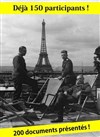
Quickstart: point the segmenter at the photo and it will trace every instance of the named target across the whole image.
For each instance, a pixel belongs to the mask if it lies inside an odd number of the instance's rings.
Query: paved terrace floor
[[[28,118],[29,116],[31,120],[34,121],[35,126],[36,125],[40,125],[51,124],[51,120],[56,118],[56,114],[54,113],[49,114],[45,115],[45,116],[42,120],[38,120],[35,118],[37,117],[35,116],[39,117],[42,115],[36,111],[36,115],[35,115],[34,111],[33,110],[32,108],[28,116]],[[6,128],[11,127],[15,127],[24,126],[25,124],[17,118],[13,120],[9,120],[5,122],[0,123],[0,128],[4,128],[8,127]],[[78,134],[74,134],[68,135],[70,134],[64,135],[54,135],[56,136],[52,135],[55,137],[100,137],[100,132],[92,132],[90,133],[84,133]],[[96,120],[100,120],[100,115],[97,114],[92,112],[87,113],[83,112],[82,113],[82,114],[79,120],[80,121]],[[71,112],[68,114],[65,113],[64,116],[64,121],[63,121],[64,123],[73,122],[75,119],[78,113],[78,111],[74,112]],[[10,113],[8,112],[4,112],[8,115]],[[51,137],[53,136],[49,136],[47,137]]]

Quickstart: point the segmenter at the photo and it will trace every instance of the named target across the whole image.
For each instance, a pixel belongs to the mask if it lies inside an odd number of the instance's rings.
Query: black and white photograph
[[[100,56],[100,41],[99,43],[100,35],[100,28],[99,15],[33,15],[29,14],[25,15],[16,14],[18,15],[11,14],[7,15],[1,15],[0,22],[0,128],[4,128],[26,126],[42,125],[47,124],[75,122],[83,121],[87,121],[100,120]],[[99,133],[83,133],[87,137],[99,137]],[[68,135],[57,135],[60,136],[70,136]]]

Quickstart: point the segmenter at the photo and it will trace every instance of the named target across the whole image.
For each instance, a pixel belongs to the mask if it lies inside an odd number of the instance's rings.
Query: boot
[[[3,117],[4,116],[3,112],[0,112],[0,117]]]
[[[51,121],[51,123],[63,122],[63,119],[61,118],[56,118],[56,119]]]
[[[63,115],[58,115],[58,119],[57,117],[56,119],[51,121],[51,123],[62,122],[63,122]]]

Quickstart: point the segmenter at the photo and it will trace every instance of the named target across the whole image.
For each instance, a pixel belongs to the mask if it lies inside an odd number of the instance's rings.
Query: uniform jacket
[[[62,62],[62,77],[66,77],[66,75],[71,75],[73,72],[73,64],[71,60],[69,59],[65,60]]]
[[[75,73],[74,75],[73,68],[73,64],[71,60],[69,59],[67,59],[63,61],[62,64],[62,78],[65,78],[65,84],[70,84],[74,85],[76,80]]]
[[[14,57],[13,62],[13,68],[14,66],[13,75],[12,73],[13,78],[15,78],[19,76],[22,77],[27,76],[27,72],[25,60],[22,56],[18,55]]]
[[[69,94],[76,98],[80,95],[78,94],[81,90],[82,91],[86,93],[89,93],[91,90],[91,88],[89,84],[88,83],[85,83],[81,84],[75,85],[71,88],[70,88],[67,90]]]

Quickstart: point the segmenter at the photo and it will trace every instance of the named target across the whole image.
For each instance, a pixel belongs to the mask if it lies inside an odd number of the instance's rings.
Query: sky
[[[10,15],[2,15],[0,19],[0,61],[2,66],[12,66],[12,61],[14,56],[18,54],[18,48],[21,46],[26,46],[27,48],[27,53],[25,57],[26,62],[27,66],[32,66],[33,68],[36,64],[38,60],[40,52],[41,42],[42,21],[45,20],[46,26],[45,24],[46,32],[46,41],[47,51],[49,59],[50,62],[53,67],[61,66],[62,61],[60,53],[63,49],[67,50],[69,58],[73,61],[74,66],[93,66],[93,62],[94,52],[95,48],[99,46],[100,44],[100,26],[99,17],[100,15],[19,15],[13,15],[8,14]]]

